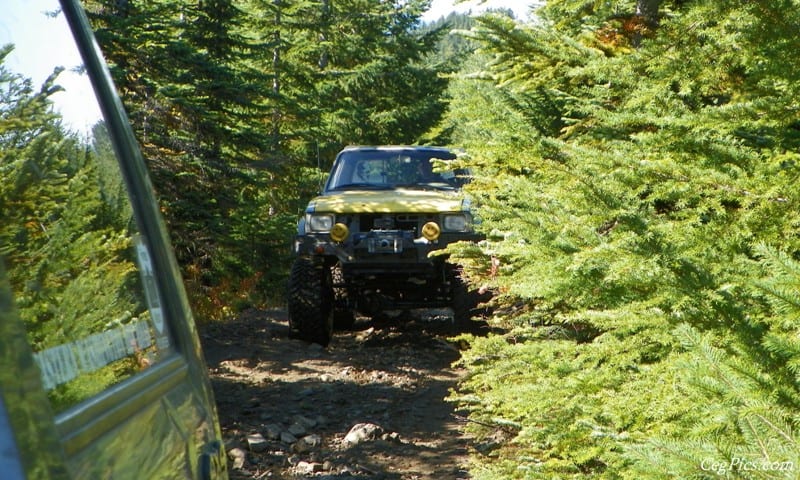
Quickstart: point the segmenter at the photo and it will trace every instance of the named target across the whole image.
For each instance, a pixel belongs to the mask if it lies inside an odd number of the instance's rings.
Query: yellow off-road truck
[[[288,284],[288,309],[290,326],[297,336],[308,341],[328,345],[334,328],[346,328],[353,325],[357,312],[372,317],[386,310],[452,307],[454,324],[467,322],[480,299],[476,292],[469,291],[456,266],[449,263],[446,255],[435,254],[452,242],[481,240],[475,229],[469,199],[462,191],[462,187],[469,179],[469,171],[447,167],[457,157],[454,151],[439,147],[407,146],[356,146],[346,148],[337,155],[321,195],[311,200],[299,223],[292,247],[296,257],[292,267]]]

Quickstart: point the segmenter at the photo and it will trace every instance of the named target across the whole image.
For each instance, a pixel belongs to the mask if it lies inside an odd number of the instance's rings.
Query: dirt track
[[[201,328],[203,346],[211,374],[229,458],[229,474],[232,479],[294,479],[298,478],[351,479],[445,480],[469,478],[463,469],[469,441],[461,432],[461,427],[451,405],[444,400],[463,372],[450,366],[459,356],[457,349],[436,332],[438,324],[418,319],[372,323],[358,322],[355,331],[337,333],[327,349],[290,338],[284,311],[254,311],[247,312],[234,321]]]

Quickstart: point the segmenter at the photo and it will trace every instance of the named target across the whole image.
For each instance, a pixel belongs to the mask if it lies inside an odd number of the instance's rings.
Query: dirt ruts
[[[463,372],[451,365],[460,355],[440,328],[447,320],[435,315],[407,315],[384,321],[359,320],[354,331],[338,332],[327,349],[290,338],[284,310],[251,310],[228,322],[201,327],[201,337],[212,379],[229,461],[229,472],[231,479],[295,479],[299,478],[436,480],[469,478],[464,468],[469,444],[451,404],[444,400]]]

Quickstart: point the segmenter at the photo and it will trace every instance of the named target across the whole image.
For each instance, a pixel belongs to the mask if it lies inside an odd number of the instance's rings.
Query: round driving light
[[[348,237],[349,233],[349,229],[345,224],[341,223],[337,223],[332,226],[329,234],[331,239],[336,242],[342,242]]]
[[[439,238],[441,231],[439,226],[434,222],[428,222],[423,225],[421,232],[423,237],[429,241],[433,241]]]

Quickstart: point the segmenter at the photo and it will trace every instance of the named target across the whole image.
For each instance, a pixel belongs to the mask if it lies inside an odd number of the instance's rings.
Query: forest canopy
[[[454,55],[445,58],[430,56],[447,25],[423,29],[420,18],[430,1],[381,2],[370,0],[244,0],[127,2],[86,0],[85,5],[144,150],[196,311],[201,318],[220,319],[246,306],[281,300],[282,287],[288,268],[288,248],[298,215],[319,187],[335,153],[348,144],[414,144],[440,121],[446,106],[447,74],[457,68]]]

